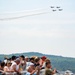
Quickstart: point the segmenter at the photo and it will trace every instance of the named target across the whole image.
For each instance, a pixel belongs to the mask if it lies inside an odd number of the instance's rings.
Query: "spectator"
[[[29,65],[30,66],[31,63],[34,63],[34,58],[32,56],[29,60],[29,62],[26,62],[26,69]]]
[[[42,56],[40,60],[40,63],[41,67],[44,67],[45,61],[47,58],[46,56]]]
[[[7,63],[8,57],[6,55],[4,58],[5,65]]]
[[[26,69],[26,63],[24,55],[21,55],[20,58],[20,69],[21,71]]]
[[[15,63],[16,57],[17,56],[12,56],[11,59],[11,64],[12,62],[11,69],[14,70],[15,73],[14,67],[16,67],[16,61]]]
[[[41,58],[37,57],[34,59],[34,63],[35,67],[38,66],[40,67],[40,59]]]
[[[4,66],[4,72],[14,72],[11,68],[11,63],[12,65],[11,61],[7,61],[6,66]]]
[[[32,64],[30,66],[28,66],[26,75],[41,75],[39,74],[40,73],[40,70],[39,67],[34,68],[35,67],[34,64]],[[33,67],[34,66],[34,67]]]
[[[56,69],[52,70],[52,67],[50,62],[46,62],[45,74],[46,75],[52,75],[56,73]]]
[[[29,59],[26,55],[25,57],[25,61],[28,62],[29,62]]]
[[[20,73],[20,66],[19,68],[20,63],[20,59],[18,57],[15,61],[16,65],[15,63],[13,70],[14,69],[15,72]]]
[[[47,58],[43,64],[43,66],[41,67],[45,68],[46,66],[46,62],[50,62],[51,63],[50,59]]]
[[[5,62],[1,62],[0,65],[0,73],[3,75],[5,74],[4,70]]]

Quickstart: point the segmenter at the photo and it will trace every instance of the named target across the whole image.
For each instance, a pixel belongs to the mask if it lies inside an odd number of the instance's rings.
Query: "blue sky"
[[[0,0],[0,19],[15,17],[24,16],[28,15],[41,13],[45,12],[49,12],[48,13],[39,15],[30,16],[17,19],[7,20],[0,20],[0,54],[7,54],[16,53],[29,52],[33,51],[34,52],[40,52],[46,54],[59,55],[69,57],[75,57],[75,0]],[[50,6],[54,6],[57,11],[55,12],[54,13],[50,7]],[[60,6],[63,10],[64,11],[58,11],[58,8],[57,10],[56,6]]]

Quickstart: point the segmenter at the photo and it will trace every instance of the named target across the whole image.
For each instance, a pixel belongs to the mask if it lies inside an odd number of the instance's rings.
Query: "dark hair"
[[[36,57],[34,61],[37,62],[41,59],[38,57],[37,59]]]
[[[2,61],[0,59],[0,65]]]
[[[0,64],[2,68],[5,66],[5,62],[1,62],[1,64]]]
[[[50,61],[46,62],[46,67],[48,64],[52,64],[49,62]]]
[[[50,62],[51,63],[50,59],[46,59],[45,62]]]
[[[30,58],[30,62],[32,60],[34,60],[34,58]]]
[[[10,61],[12,59],[10,58],[6,59]]]
[[[12,56],[11,59],[14,60],[16,59],[16,56]]]
[[[25,56],[23,55],[19,56],[24,59],[23,60],[25,59]]]

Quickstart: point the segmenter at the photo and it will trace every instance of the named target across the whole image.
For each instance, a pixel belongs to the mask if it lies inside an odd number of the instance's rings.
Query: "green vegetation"
[[[67,70],[67,69],[72,71],[75,72],[75,58],[65,57],[60,56],[48,55],[43,54],[35,52],[29,52],[27,53],[22,53],[18,54],[4,55],[0,55],[0,59],[3,60],[4,56],[12,57],[10,56],[14,55],[19,56],[20,55],[24,55],[29,57],[32,56],[39,56],[40,57],[45,55],[46,56],[50,59],[52,64],[53,68],[55,68],[59,70],[63,70],[63,71]]]

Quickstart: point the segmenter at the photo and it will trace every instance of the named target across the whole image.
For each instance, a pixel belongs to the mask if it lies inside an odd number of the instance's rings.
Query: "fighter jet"
[[[58,5],[56,8],[60,8]]]
[[[64,9],[59,9],[59,11],[62,11]]]
[[[54,6],[49,7],[52,8],[54,8]]]
[[[54,12],[57,10],[52,10]]]

